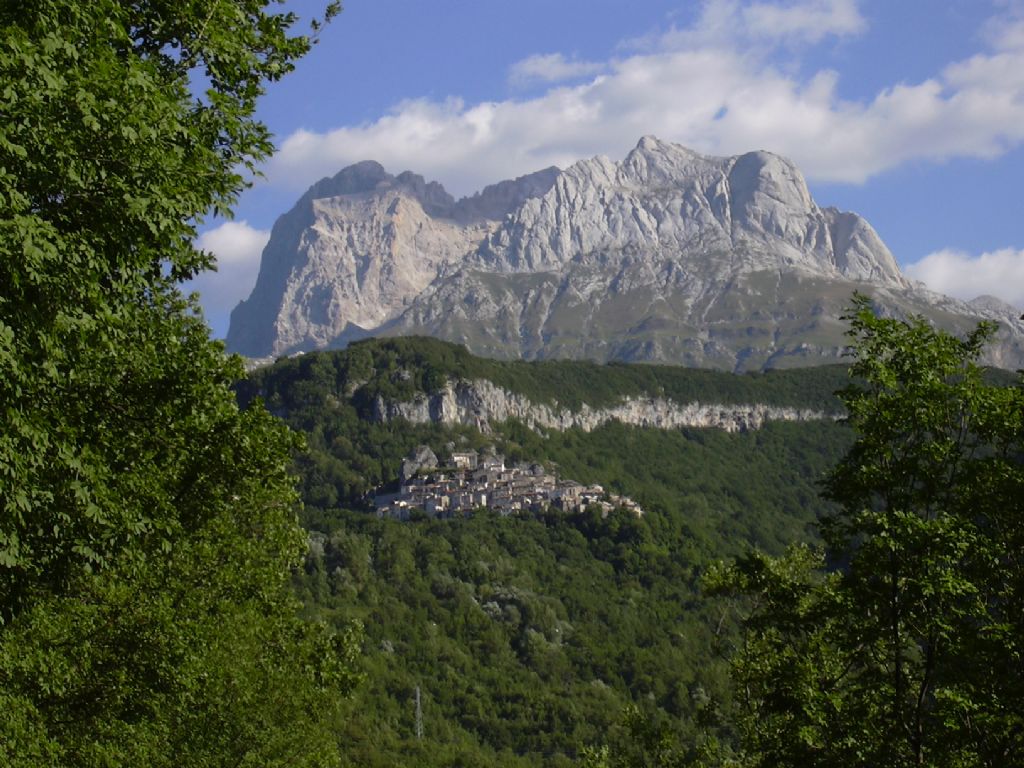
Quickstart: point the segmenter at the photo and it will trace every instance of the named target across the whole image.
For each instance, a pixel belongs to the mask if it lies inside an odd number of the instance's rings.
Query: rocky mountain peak
[[[733,208],[755,218],[762,215],[764,211],[775,211],[780,214],[802,213],[811,214],[817,210],[802,174],[790,160],[768,152],[759,151],[747,153],[734,159],[729,169],[728,178]]]
[[[432,217],[452,217],[455,204],[454,198],[437,181],[427,182],[422,176],[406,170],[395,178],[395,186],[415,198],[420,204],[425,212]]]
[[[642,258],[651,264],[669,260],[703,275],[771,269],[793,269],[902,287],[906,285],[891,254],[867,223],[857,215],[819,209],[812,199],[802,174],[791,161],[768,152],[752,152],[732,159],[709,156],[647,136],[619,164],[602,156],[576,163],[558,176],[547,193],[523,203],[478,251],[475,257],[481,268],[511,273],[559,270],[570,264],[622,264]],[[730,254],[728,259],[709,258],[709,254]]]
[[[561,171],[554,166],[539,171],[491,185],[472,195],[459,200],[453,212],[454,218],[464,221],[490,220],[500,221],[528,200],[544,195],[554,184]]]
[[[1024,322],[991,300],[965,304],[930,292],[905,278],[875,230],[859,215],[816,205],[798,168],[786,158],[761,150],[733,157],[710,156],[646,135],[620,162],[600,156],[497,183],[456,202],[441,185],[409,171],[392,176],[377,162],[358,163],[312,186],[295,207],[275,224],[252,296],[234,310],[227,347],[254,357],[347,343],[366,334],[425,334],[461,342],[477,353],[506,357],[567,357],[661,361],[741,370],[837,360],[845,347],[841,317],[854,290],[866,292],[893,314],[925,313],[955,329],[969,328],[979,316],[1001,321],[1006,328],[997,359],[1003,365],[1024,364]]]
[[[968,302],[970,306],[979,310],[1010,316],[1016,315],[1020,314],[1020,310],[1016,307],[994,296],[984,294],[975,298]]]
[[[678,184],[710,174],[720,173],[723,162],[720,158],[708,157],[682,146],[662,141],[652,136],[644,136],[638,143],[634,149],[630,151],[619,166],[619,170],[625,182],[653,186],[661,184]]]
[[[338,196],[370,193],[390,184],[394,179],[384,168],[381,164],[375,161],[369,160],[351,165],[343,169],[333,177],[326,177],[317,182],[302,196],[301,200],[312,200]]]
[[[389,174],[379,162],[368,160],[348,166],[332,177],[325,177],[311,186],[300,200],[300,204],[308,204],[314,201],[346,196],[378,195],[390,192],[399,192],[417,200],[424,209],[434,216],[442,217],[451,216],[456,201],[439,182],[427,182],[422,176],[407,170],[395,176]]]

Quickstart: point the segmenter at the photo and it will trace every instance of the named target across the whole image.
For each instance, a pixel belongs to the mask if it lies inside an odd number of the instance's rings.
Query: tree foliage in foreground
[[[193,302],[182,297],[176,285],[210,264],[210,256],[193,249],[196,222],[210,210],[227,212],[243,182],[240,174],[271,151],[266,128],[251,116],[264,84],[283,75],[309,47],[309,38],[289,35],[293,16],[269,11],[267,0],[221,0],[215,3],[42,0],[0,6],[0,410],[0,728],[0,763],[19,766],[216,765],[331,764],[337,758],[333,731],[339,698],[350,685],[351,640],[297,620],[287,576],[305,546],[288,468],[294,438],[259,407],[240,412],[228,387],[242,371],[212,342]]]
[[[975,360],[994,329],[985,323],[961,341],[922,322],[876,318],[866,300],[857,298],[851,318],[856,361],[851,372],[862,381],[841,394],[859,438],[827,482],[827,495],[842,507],[822,525],[825,556],[800,546],[778,560],[754,553],[711,577],[718,589],[739,596],[744,612],[745,642],[735,658],[736,698],[750,766],[1004,766],[1024,763],[1024,388],[987,384]]]

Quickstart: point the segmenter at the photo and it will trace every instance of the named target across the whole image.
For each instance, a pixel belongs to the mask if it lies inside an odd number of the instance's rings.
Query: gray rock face
[[[475,195],[457,202],[439,185],[407,171],[394,178],[376,162],[364,162],[346,168],[334,177],[321,180],[307,191],[290,212],[278,219],[263,253],[259,275],[251,297],[234,308],[226,341],[229,349],[253,358],[321,348],[362,336],[400,314],[448,264],[457,263],[497,226],[497,221],[532,195],[541,194],[550,186],[558,169],[551,169],[490,187]]]
[[[403,461],[400,467],[399,476],[401,482],[404,482],[421,470],[428,470],[436,468],[438,465],[437,457],[429,447],[424,445],[420,445],[413,449],[410,453]]]
[[[343,344],[364,334],[425,334],[463,343],[477,354],[513,358],[565,357],[673,362],[735,371],[837,361],[845,348],[843,315],[854,289],[869,294],[883,311],[898,316],[922,314],[953,331],[965,331],[981,317],[999,321],[1002,329],[989,361],[1010,367],[1024,365],[1024,326],[1013,309],[992,300],[967,304],[933,293],[902,276],[892,255],[868,223],[855,214],[816,205],[798,169],[786,159],[763,151],[727,158],[705,156],[647,136],[620,162],[598,157],[488,187],[476,195],[456,202],[439,185],[407,172],[393,178],[376,163],[360,163],[318,183],[275,225],[252,296],[233,312],[228,348],[254,357]]]
[[[816,207],[801,174],[788,160],[762,151],[731,158],[707,157],[646,136],[621,164],[601,157],[579,162],[562,173],[548,193],[525,202],[475,253],[476,266],[502,272],[537,272],[587,264],[609,269],[640,259],[647,264],[673,263],[704,279],[724,278],[739,272],[800,268],[816,275],[908,287],[892,255],[866,222],[855,215]]]
[[[593,408],[585,403],[576,411],[556,405],[538,404],[519,394],[509,392],[486,380],[463,381],[448,382],[442,390],[407,402],[387,401],[379,397],[374,406],[374,418],[384,423],[400,417],[412,423],[467,424],[488,433],[491,424],[515,419],[534,429],[566,430],[576,428],[589,432],[612,420],[628,425],[662,429],[677,429],[685,427],[716,428],[731,432],[747,431],[760,428],[768,421],[812,421],[838,418],[838,414],[827,414],[816,410],[778,407],[763,404],[729,405],[702,403],[679,403],[662,398],[628,397],[610,408]]]

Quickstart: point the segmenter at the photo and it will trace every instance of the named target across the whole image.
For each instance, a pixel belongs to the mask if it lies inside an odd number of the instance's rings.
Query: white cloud
[[[907,275],[928,285],[931,289],[960,299],[969,300],[982,295],[992,295],[1018,308],[1024,308],[1024,250],[1006,248],[973,256],[961,251],[947,249],[932,253],[914,263],[906,265],[904,270]]]
[[[858,10],[856,0],[808,0],[804,2],[793,2],[783,5],[761,2],[754,3],[742,9],[741,15],[746,33],[751,36],[790,41],[804,41],[816,43],[828,36],[843,36],[859,34],[866,29],[867,23]]]
[[[258,262],[258,256],[269,239],[271,232],[251,227],[244,219],[240,221],[227,221],[214,228],[201,233],[196,242],[196,248],[216,254],[219,269],[236,268],[251,264],[254,259]]]
[[[561,53],[537,54],[518,61],[510,67],[509,82],[516,87],[523,87],[536,83],[553,83],[576,79],[597,74],[605,68],[603,63],[579,60],[575,58],[567,58]]]
[[[982,31],[993,47],[999,50],[1018,50],[1024,48],[1024,2],[1016,2],[1007,6],[1003,13],[992,18],[984,26]]]
[[[466,194],[495,181],[599,153],[620,158],[642,135],[651,134],[712,154],[731,154],[764,148],[792,157],[812,180],[858,182],[912,160],[939,161],[954,157],[993,158],[1024,142],[1024,47],[1011,44],[1019,35],[1008,32],[991,49],[949,66],[923,82],[894,84],[867,101],[843,101],[836,93],[838,74],[824,70],[803,78],[778,71],[762,48],[740,44],[758,36],[780,43],[797,38],[809,43],[828,35],[848,35],[863,29],[864,23],[853,0],[810,0],[782,5],[711,0],[692,29],[665,33],[659,46],[608,61],[604,72],[579,85],[553,87],[535,98],[466,104],[456,98],[442,102],[420,99],[402,102],[376,121],[322,133],[299,131],[286,138],[268,170],[271,182],[302,187],[353,162],[375,158],[393,172],[409,169],[443,182],[454,194]],[[520,61],[523,70],[554,78],[575,68],[593,65],[553,55]]]
[[[216,255],[217,271],[200,274],[185,286],[186,291],[199,291],[207,318],[216,329],[238,302],[247,297],[253,288],[259,269],[261,252],[269,239],[271,232],[251,227],[245,220],[226,222],[201,234],[196,241],[196,247]]]
[[[749,49],[753,45],[770,48],[774,46],[806,43],[815,44],[830,36],[843,37],[859,34],[867,29],[867,22],[859,11],[856,0],[803,0],[780,3],[757,1],[744,3],[739,0],[704,0],[698,19],[690,26],[681,29],[673,28],[666,32],[625,41],[620,47],[629,50],[677,50],[713,46]]]

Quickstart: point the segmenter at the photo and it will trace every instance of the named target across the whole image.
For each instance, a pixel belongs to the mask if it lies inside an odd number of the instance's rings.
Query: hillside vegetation
[[[432,392],[442,387],[446,378],[486,379],[509,391],[524,395],[537,403],[557,403],[575,410],[584,402],[593,407],[609,406],[629,396],[660,396],[680,402],[702,401],[729,404],[762,403],[771,405],[802,407],[835,412],[841,407],[833,392],[846,383],[846,366],[836,365],[794,370],[774,370],[736,375],[718,371],[657,364],[598,363],[576,360],[511,361],[477,357],[459,345],[426,337],[406,337],[358,341],[342,351],[312,353],[279,360],[275,365],[254,372],[245,393],[262,392],[269,405],[295,406],[293,384],[302,381],[315,388],[333,389],[337,393],[359,389],[361,402],[379,395],[392,399],[407,399],[417,392]]]
[[[309,614],[343,627],[355,619],[365,624],[364,683],[350,711],[344,743],[350,760],[361,765],[569,765],[583,746],[618,739],[626,707],[637,705],[648,723],[661,724],[679,734],[696,733],[698,723],[713,723],[729,705],[722,652],[732,629],[700,595],[698,582],[708,563],[758,547],[778,554],[791,542],[815,539],[814,521],[827,508],[818,498],[818,481],[850,445],[852,434],[837,422],[773,423],[758,431],[730,434],[717,430],[652,430],[611,422],[589,433],[577,430],[536,432],[517,422],[492,425],[490,435],[465,426],[371,421],[375,397],[404,399],[442,387],[448,377],[482,378],[541,402],[608,404],[625,394],[657,394],[684,402],[763,403],[839,410],[832,392],[847,380],[844,368],[827,368],[740,376],[664,366],[597,365],[577,362],[510,363],[480,359],[453,345],[423,338],[360,342],[344,351],[304,355],[255,372],[239,388],[243,403],[262,395],[268,408],[306,436],[309,450],[296,458],[312,542],[305,568],[294,577]],[[422,443],[444,458],[453,446],[497,449],[510,459],[546,462],[565,478],[594,482],[638,500],[648,512],[641,520],[625,514],[504,518],[484,511],[456,520],[381,521],[366,508],[366,491],[395,480],[402,457]],[[420,686],[423,738],[416,739],[414,695]]]

